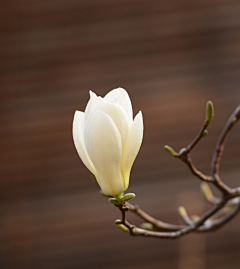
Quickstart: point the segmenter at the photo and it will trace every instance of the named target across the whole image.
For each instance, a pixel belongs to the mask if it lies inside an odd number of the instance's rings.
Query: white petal
[[[136,116],[131,127],[128,138],[126,144],[124,148],[122,162],[122,170],[124,177],[125,184],[125,189],[127,189],[129,182],[129,178],[131,169],[134,161],[139,151],[142,142],[143,134],[143,120],[141,110]]]
[[[107,101],[101,97],[96,97],[96,95],[91,95],[91,98],[88,104],[86,109],[84,122],[85,122],[84,130],[87,130],[93,116],[96,112],[98,110],[100,110],[104,112],[110,116],[118,128],[119,131],[122,139],[122,145],[124,145],[130,128],[131,122],[128,117],[126,112],[123,107],[118,104],[112,103],[111,103]]]
[[[90,97],[90,98],[95,97],[97,97],[97,95],[93,92],[91,90],[89,91]]]
[[[115,103],[121,105],[125,110],[132,124],[133,118],[133,113],[131,101],[128,94],[126,90],[122,88],[118,88],[109,92],[104,98],[106,100],[112,103]]]
[[[119,133],[118,129],[112,119],[105,113],[99,110],[93,116],[89,126],[88,130],[85,130],[86,143],[86,147],[89,155],[97,171],[103,192],[109,195],[118,195],[123,192],[124,188],[123,183],[123,179],[121,173],[122,146],[120,133]]]
[[[84,127],[86,130],[89,126],[90,120],[91,122],[92,117],[98,109],[99,110],[105,103],[105,102],[102,97],[100,97],[90,93],[91,97],[87,105],[85,110],[84,123]]]
[[[75,146],[80,157],[84,164],[95,176],[97,178],[96,170],[92,162],[89,157],[85,147],[83,131],[84,112],[78,111],[76,111],[74,116],[73,125],[73,138]]]
[[[126,139],[128,135],[130,128],[131,124],[125,110],[124,110],[122,106],[118,105],[119,104],[110,103],[104,100],[105,104],[101,107],[101,111],[109,115],[116,125],[121,135],[122,147],[125,145]]]

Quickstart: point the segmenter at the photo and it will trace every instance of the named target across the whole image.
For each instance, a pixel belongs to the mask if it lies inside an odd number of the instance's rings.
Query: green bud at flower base
[[[127,92],[122,88],[118,88],[111,91],[103,98],[90,91],[90,99],[86,107],[85,112],[77,111],[75,113],[73,123],[73,138],[76,149],[83,163],[95,177],[101,189],[106,195],[115,196],[122,194],[128,188],[131,169],[134,161],[139,151],[142,142],[143,134],[143,119],[141,111],[133,118],[133,111],[131,101]]]
[[[110,202],[117,206],[122,205],[127,201],[134,198],[136,195],[133,193],[128,193],[124,195],[121,194],[117,196],[114,197],[116,198],[110,198],[109,201]],[[127,207],[122,208],[124,209],[125,208],[127,212],[130,209]]]
[[[213,103],[210,101],[208,101],[206,108],[206,123],[207,123],[209,124],[212,120],[214,116],[214,112]]]
[[[129,193],[125,194],[122,198],[122,202],[125,202],[129,200],[134,198],[136,195],[133,193]]]
[[[110,202],[115,205],[119,205],[119,203],[116,198],[110,198],[109,201]]]

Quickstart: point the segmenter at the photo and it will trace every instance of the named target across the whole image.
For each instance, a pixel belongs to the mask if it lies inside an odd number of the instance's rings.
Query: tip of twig
[[[213,198],[213,194],[209,186],[206,182],[202,182],[200,186],[202,193],[204,197],[208,202],[212,202]]]
[[[178,208],[179,215],[180,214],[182,216],[187,216],[187,213],[185,207],[181,206]]]
[[[206,123],[209,124],[210,124],[210,123],[212,120],[214,116],[214,110],[213,103],[210,101],[208,101],[206,107]]]
[[[164,148],[166,152],[175,157],[178,155],[174,150],[174,149],[167,145],[165,145]]]

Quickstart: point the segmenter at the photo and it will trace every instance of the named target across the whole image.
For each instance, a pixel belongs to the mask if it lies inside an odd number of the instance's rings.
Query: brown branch
[[[156,219],[148,214],[138,206],[130,204],[132,203],[126,202],[126,206],[128,206],[131,211],[135,213],[144,220],[151,224],[156,228],[154,229],[165,231],[176,231],[185,227],[184,225],[179,225],[167,223],[160,220]]]
[[[213,180],[214,180],[212,176],[209,176],[204,174],[195,167],[189,155],[189,154],[191,151],[203,137],[207,127],[208,127],[209,123],[209,121],[205,121],[202,127],[197,135],[194,139],[187,147],[180,150],[180,152],[174,157],[181,159],[189,168],[191,172],[201,180],[204,181],[209,182],[213,182]]]
[[[222,156],[228,133],[240,118],[240,105],[230,117],[220,136],[215,149],[212,162],[211,176],[206,175],[199,171],[194,165],[189,155],[190,152],[202,138],[206,129],[214,115],[207,111],[207,118],[200,131],[196,137],[187,147],[182,149],[178,154],[168,146],[167,150],[170,154],[182,160],[189,168],[191,172],[201,180],[207,182],[212,182],[222,193],[222,198],[218,198],[208,193],[205,186],[205,196],[212,196],[210,197],[206,197],[208,201],[214,203],[215,205],[196,220],[192,221],[188,216],[184,208],[180,208],[180,214],[186,225],[177,225],[164,222],[154,218],[145,212],[137,206],[132,205],[131,203],[127,202],[122,205],[116,205],[122,213],[122,217],[121,224],[128,228],[130,235],[163,238],[175,239],[192,232],[202,233],[203,232],[209,232],[218,229],[231,220],[240,210],[240,187],[235,188],[231,188],[221,181],[219,174],[219,168],[221,157]],[[153,225],[154,231],[147,230],[142,228],[136,227],[126,220],[126,211],[129,209],[144,220]],[[229,211],[227,210],[231,205],[233,209]]]
[[[224,149],[227,138],[227,136],[234,125],[236,124],[240,117],[240,106],[238,106],[230,117],[225,126],[218,140],[214,153],[212,160],[212,167],[211,171],[213,179],[214,177],[214,181],[213,183],[218,189],[224,193],[230,193],[235,194],[235,197],[239,195],[240,193],[240,192],[239,188],[233,189],[232,189],[222,182],[219,175],[219,168],[221,159]]]
[[[185,156],[185,152],[182,152],[179,156],[178,154],[178,158],[182,160],[189,168],[191,172],[201,180],[207,182],[213,182],[213,177],[209,176],[204,174],[195,167],[188,153]]]
[[[130,234],[136,236],[144,236],[151,237],[164,238],[175,239],[187,234],[191,232],[198,232],[202,230],[198,228],[202,225],[203,225],[206,220],[212,216],[220,209],[225,205],[228,199],[226,198],[225,198],[218,204],[213,207],[199,218],[199,219],[191,223],[191,225],[187,226],[184,227],[176,231],[171,232],[167,232],[149,231],[141,228],[135,227],[128,222],[127,223],[125,217],[122,220],[122,224],[126,226],[130,231]],[[123,212],[121,207],[119,207],[120,210]],[[124,210],[124,214],[125,216],[125,211]]]
[[[240,106],[238,106],[230,117],[225,126],[220,136],[216,146],[212,160],[212,167],[211,176],[206,175],[199,171],[194,165],[189,155],[190,152],[202,138],[205,131],[210,122],[205,121],[200,131],[196,137],[187,147],[182,149],[175,157],[181,159],[189,167],[190,171],[202,181],[211,182],[223,193],[229,194],[229,193],[233,194],[234,192],[235,196],[239,196],[240,192],[240,188],[232,189],[223,182],[221,180],[219,174],[219,168],[221,157],[222,156],[227,136],[234,125],[236,124],[240,117]]]
[[[230,117],[225,126],[220,136],[216,146],[212,160],[212,175],[213,177],[217,176],[218,177],[219,172],[219,168],[220,162],[223,152],[227,137],[227,136],[234,125],[236,124],[240,117],[240,106],[238,106]]]
[[[211,221],[209,225],[206,227],[204,226],[200,227],[200,232],[209,232],[214,231],[220,228],[236,216],[240,209],[240,203],[239,203],[227,214],[226,214],[222,217]]]
[[[232,188],[231,193],[233,196],[234,197],[240,196],[240,187],[238,187],[233,189]]]

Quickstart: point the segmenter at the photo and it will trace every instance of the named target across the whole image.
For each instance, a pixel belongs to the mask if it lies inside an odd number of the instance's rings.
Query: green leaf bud
[[[146,230],[153,231],[154,229],[154,228],[153,224],[149,223],[143,223],[142,222],[141,227]]]
[[[125,225],[121,224],[116,224],[116,225],[120,230],[124,232],[128,232],[128,229]]]
[[[119,205],[119,203],[116,198],[110,198],[109,201],[110,202],[115,205]]]
[[[178,209],[179,214],[182,216],[187,216],[187,214],[186,209],[182,206],[181,205]]]
[[[122,224],[122,220],[118,219],[116,221],[115,219],[115,224]]]
[[[209,124],[212,120],[214,116],[214,110],[213,103],[210,101],[209,100],[206,106],[206,123]]]
[[[121,200],[123,201],[121,202],[125,202],[132,199],[136,196],[134,193],[128,193],[124,195]]]
[[[202,137],[205,137],[208,133],[207,129],[206,131],[205,129],[202,135]]]
[[[206,182],[202,182],[200,186],[202,192],[205,199],[209,202],[211,202],[213,199],[213,194],[209,186]]]
[[[165,144],[164,148],[166,152],[175,157],[178,155],[174,150],[174,148],[173,150],[170,146],[166,145]]]

